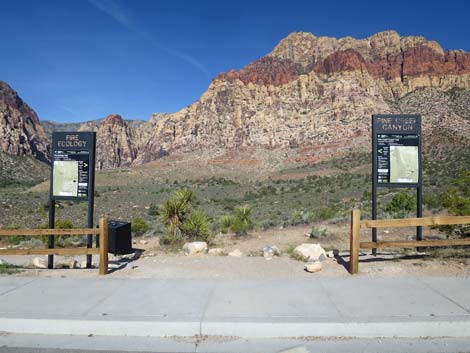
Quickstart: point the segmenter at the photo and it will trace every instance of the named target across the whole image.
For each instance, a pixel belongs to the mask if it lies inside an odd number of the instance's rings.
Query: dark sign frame
[[[96,145],[96,132],[53,132],[52,137],[51,179],[50,188],[50,199],[59,200],[88,201],[92,196],[94,188],[95,155]],[[54,173],[54,163],[60,154],[66,158],[78,153],[88,154],[88,165],[87,196],[72,196],[54,195],[53,191]]]
[[[55,224],[55,207],[56,201],[64,200],[83,201],[88,201],[87,224],[88,228],[93,228],[95,176],[96,132],[53,132],[52,137],[52,147],[51,170],[50,182],[49,205],[49,228],[54,230]],[[87,170],[82,169],[84,175],[88,172],[86,196],[74,196],[54,195],[53,191],[54,169],[54,162],[56,158],[68,160],[74,160],[77,152],[88,153],[88,163]],[[54,248],[54,236],[50,235],[48,241],[48,248]],[[53,269],[53,255],[48,255],[48,268]],[[87,235],[87,247],[91,248],[93,239],[92,235]],[[87,262],[87,268],[91,268],[92,260],[91,255],[87,255],[86,264]],[[80,183],[80,168],[77,183]]]
[[[372,220],[377,219],[377,194],[378,188],[415,188],[417,193],[417,218],[422,217],[422,144],[421,115],[387,115],[382,114],[378,115],[372,115],[372,182]],[[403,183],[394,182],[393,183],[387,182],[379,183],[379,166],[378,145],[379,135],[384,136],[391,136],[388,140],[385,137],[381,142],[385,144],[391,141],[398,145],[407,139],[412,142],[416,135],[418,151],[418,183],[402,182]],[[416,240],[422,240],[422,227],[417,227],[416,236]],[[377,232],[376,228],[372,228],[372,241],[377,243]],[[390,179],[391,169],[389,160],[388,165],[388,175]],[[376,255],[376,249],[373,249],[373,254]],[[388,159],[390,154],[388,150]]]

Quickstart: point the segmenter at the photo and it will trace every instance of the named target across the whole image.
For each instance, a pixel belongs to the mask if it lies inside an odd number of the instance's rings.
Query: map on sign
[[[418,183],[419,177],[419,159],[418,146],[390,146],[390,183]]]
[[[79,163],[78,161],[54,161],[53,184],[53,195],[60,196],[67,196],[76,197],[78,193]]]

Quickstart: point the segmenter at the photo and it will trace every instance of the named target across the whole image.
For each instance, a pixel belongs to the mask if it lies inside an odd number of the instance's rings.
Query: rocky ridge
[[[470,85],[470,54],[460,50],[444,51],[438,43],[421,37],[402,37],[394,31],[385,31],[364,39],[317,37],[310,33],[292,33],[280,42],[270,53],[238,71],[232,70],[217,76],[199,100],[178,112],[171,114],[156,114],[146,123],[129,123],[117,115],[112,115],[103,120],[81,124],[79,130],[92,130],[98,133],[98,165],[103,168],[140,165],[169,156],[205,158],[208,163],[222,163],[237,159],[240,151],[277,150],[285,151],[284,163],[298,163],[313,162],[347,153],[353,144],[358,150],[370,148],[370,115],[378,113],[422,113],[424,136],[446,132],[458,144],[467,143],[470,135],[469,105]]]
[[[310,33],[293,33],[283,40],[267,56],[248,65],[239,71],[232,70],[216,77],[201,98],[190,106],[160,120],[147,143],[148,147],[139,153],[135,163],[144,163],[175,152],[184,153],[198,149],[210,151],[220,148],[228,149],[253,148],[310,150],[297,161],[313,161],[323,157],[333,156],[348,148],[351,142],[359,148],[369,148],[370,116],[375,113],[399,113],[403,110],[397,102],[406,95],[430,88],[442,92],[453,90],[466,90],[470,88],[470,54],[460,51],[444,52],[438,43],[419,37],[400,37],[394,30],[376,34],[366,39],[316,37]],[[469,121],[449,108],[445,116],[428,115],[422,110],[425,133],[449,120],[443,127],[450,129],[465,140],[464,131],[469,131]],[[428,99],[423,97],[425,105]]]
[[[47,142],[44,130],[40,124],[37,114],[28,106],[8,84],[0,80],[0,150],[15,156],[32,156],[44,162],[48,161],[50,157],[50,147]]]

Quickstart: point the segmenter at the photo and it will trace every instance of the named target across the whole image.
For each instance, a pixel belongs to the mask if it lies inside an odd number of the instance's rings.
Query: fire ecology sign
[[[373,115],[373,165],[374,183],[385,186],[402,184],[417,185],[421,183],[421,117],[418,115]]]
[[[52,172],[50,198],[54,200],[88,200],[89,196],[93,193],[93,188],[95,157],[95,146],[96,136],[95,132],[54,132],[52,138]]]

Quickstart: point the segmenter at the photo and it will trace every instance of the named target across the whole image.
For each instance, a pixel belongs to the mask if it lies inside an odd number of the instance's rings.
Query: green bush
[[[143,218],[134,218],[131,223],[131,229],[133,234],[137,236],[139,236],[143,234],[150,229],[148,225]]]
[[[152,203],[149,207],[148,211],[148,215],[153,216],[158,216],[159,214],[159,209],[157,205],[153,204]]]
[[[193,206],[196,202],[196,197],[193,191],[185,188],[177,191],[167,200],[161,206],[159,211],[161,219],[166,226],[169,234],[161,240],[162,244],[171,244],[185,239],[210,241],[212,237],[210,231],[211,221],[202,211],[193,209]]]
[[[57,229],[70,229],[74,228],[73,222],[70,220],[56,220],[54,224],[55,224],[54,228]],[[72,236],[70,235],[63,235],[59,236],[54,236],[54,247],[61,246],[65,240],[66,240]],[[45,246],[48,246],[48,240],[49,236],[45,235],[41,236],[41,240]],[[50,225],[46,224],[42,224],[38,226],[38,229],[48,229]]]
[[[183,238],[181,234],[175,234],[167,232],[160,236],[160,245],[177,245],[182,243],[184,239]]]
[[[4,274],[8,275],[15,274],[19,272],[20,272],[24,271],[18,266],[7,263],[1,263],[0,266],[0,274]]]
[[[248,205],[243,205],[245,206],[240,206],[235,208],[234,213],[234,220],[232,224],[231,229],[235,234],[240,235],[246,235],[248,231],[253,229],[252,207]]]
[[[312,228],[309,234],[309,237],[313,239],[316,239],[324,237],[328,235],[328,233],[327,229],[323,228],[313,227]]]
[[[227,232],[229,229],[237,235],[247,235],[248,231],[253,229],[254,225],[252,213],[252,207],[248,205],[240,206],[235,208],[232,215],[226,215],[221,217],[220,222],[222,232]]]
[[[193,210],[185,221],[181,226],[181,231],[183,236],[191,240],[196,240],[209,242],[213,239],[209,231],[210,221],[208,217],[200,210]]]
[[[234,220],[234,216],[230,215],[225,215],[221,217],[219,221],[221,232],[225,234],[230,230],[233,224]]]
[[[414,197],[407,191],[403,190],[395,194],[392,198],[387,204],[384,209],[384,211],[390,214],[394,218],[401,218],[405,217],[412,211],[416,209],[416,197]]]
[[[460,216],[470,216],[470,171],[466,171],[458,178],[453,180],[452,185],[447,191],[444,197],[444,207],[446,207],[451,215]],[[450,235],[456,235],[462,237],[470,237],[470,225],[451,225],[439,227],[441,230],[445,231]]]

